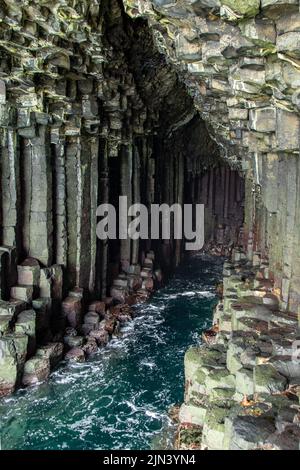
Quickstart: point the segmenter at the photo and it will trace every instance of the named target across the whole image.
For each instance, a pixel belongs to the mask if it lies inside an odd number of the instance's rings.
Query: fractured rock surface
[[[215,337],[197,348],[192,348],[185,353],[185,403],[180,407],[179,417],[180,425],[177,447],[181,449],[193,448],[217,450],[299,449],[299,398],[300,394],[299,381],[300,364],[297,358],[285,355],[285,351],[278,351],[277,344],[281,341],[287,344],[299,337],[297,315],[289,315],[289,327],[286,328],[287,314],[279,311],[276,303],[267,306],[268,313],[261,309],[266,289],[256,290],[256,279],[262,279],[267,265],[266,261],[254,269],[247,259],[242,259],[233,252],[232,263],[226,262],[224,266],[224,285],[223,296],[215,310],[214,321]],[[268,320],[264,329],[260,329],[255,321],[245,332],[244,323],[236,322],[236,317],[240,315],[241,310],[236,308],[237,304],[251,308],[252,316],[258,318],[263,314]],[[235,303],[226,302],[227,297],[231,297],[233,290],[236,294]],[[189,441],[185,439],[184,429],[189,429]],[[226,323],[222,322],[223,315],[227,318]]]

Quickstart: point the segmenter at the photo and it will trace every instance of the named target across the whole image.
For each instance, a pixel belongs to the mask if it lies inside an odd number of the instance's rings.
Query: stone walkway
[[[190,348],[185,355],[185,369],[186,387],[184,404],[180,407],[179,418],[180,422],[177,445],[180,449],[193,448],[216,450],[246,450],[261,449],[300,450],[300,408],[299,404],[300,392],[300,359],[297,355],[297,347],[300,337],[298,322],[296,316],[279,310],[278,301],[274,293],[267,262],[262,263],[255,268],[248,263],[244,254],[236,251],[233,255],[234,262],[225,262],[223,271],[224,279],[223,299],[218,303],[214,313],[215,335],[207,335],[209,342],[197,347]]]

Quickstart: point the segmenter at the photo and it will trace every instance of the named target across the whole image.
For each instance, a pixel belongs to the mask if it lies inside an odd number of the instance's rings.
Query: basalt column
[[[1,244],[21,262],[29,257],[38,261],[42,268],[59,264],[64,270],[64,292],[77,287],[89,297],[105,297],[114,278],[120,273],[127,273],[146,258],[149,251],[156,250],[160,263],[173,268],[180,262],[183,245],[181,240],[174,240],[174,229],[172,225],[170,240],[129,240],[126,234],[118,241],[101,241],[96,238],[96,208],[99,203],[113,203],[117,208],[119,196],[127,196],[127,205],[142,203],[149,209],[152,203],[173,205],[188,202],[207,204],[207,241],[220,236],[224,226],[229,225],[235,203],[237,210],[237,226],[242,219],[237,191],[238,181],[219,159],[218,152],[195,108],[193,97],[172,64],[164,57],[148,24],[140,19],[133,21],[125,14],[120,1],[102,2],[96,7],[86,2],[69,5],[20,7],[20,14],[7,3],[5,13],[12,23],[18,22],[21,12],[26,19],[19,32],[5,32],[5,22],[1,25],[3,34],[0,90],[1,94]],[[12,284],[9,280],[6,292],[17,283],[15,278]],[[131,219],[122,214],[127,225]],[[224,208],[221,194],[225,193]]]

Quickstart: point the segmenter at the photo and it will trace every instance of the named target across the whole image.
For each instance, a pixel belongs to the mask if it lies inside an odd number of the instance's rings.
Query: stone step
[[[141,271],[141,276],[142,278],[146,278],[151,277],[152,273],[152,269],[147,267],[143,267]]]
[[[42,297],[35,299],[32,301],[32,306],[34,310],[36,313],[36,325],[37,335],[38,335],[47,330],[49,330],[50,326],[50,322],[52,310],[52,304],[51,299],[47,298],[40,298]]]
[[[253,374],[254,382],[254,393],[258,394],[269,393],[276,393],[284,391],[286,387],[288,382],[286,378],[277,371],[275,367],[271,364],[261,364],[254,367],[254,376]]]
[[[98,328],[99,322],[99,315],[95,312],[88,312],[84,317],[84,323],[89,324],[97,325]]]
[[[23,376],[22,381],[23,386],[31,386],[35,385],[44,381],[49,377],[50,373],[50,360],[46,357],[34,356],[25,363]]]
[[[28,355],[30,356],[34,354],[36,346],[36,312],[32,309],[23,311],[18,315],[17,320],[15,324],[15,332],[17,333],[26,334],[28,337],[28,348],[27,346]]]
[[[127,288],[117,286],[113,286],[110,291],[110,294],[112,298],[116,301],[121,303],[125,303],[127,294]]]
[[[58,265],[53,265],[53,266],[46,268],[41,269],[40,274],[39,286],[40,292],[40,297],[45,297],[62,300],[63,276],[62,267]],[[72,292],[74,296],[83,294],[81,290],[75,289],[68,294],[72,296]]]
[[[113,282],[113,286],[123,288],[127,288],[128,282],[127,276],[123,275],[119,275],[118,278],[114,279]]]
[[[153,260],[150,258],[146,257],[143,264],[143,268],[148,268],[152,269],[153,267]]]
[[[134,265],[130,265],[127,272],[129,274],[135,275],[139,275],[141,271],[141,266],[138,264]]]
[[[88,311],[91,312],[95,312],[99,314],[100,315],[104,316],[106,308],[105,302],[96,300],[88,304]]]
[[[146,258],[147,258],[151,260],[153,261],[151,262],[153,262],[155,258],[155,254],[154,251],[149,251],[148,253],[147,251]]]
[[[63,343],[59,342],[52,342],[47,344],[39,347],[36,352],[36,356],[46,359],[48,359],[50,363],[50,368],[52,369],[58,365],[58,364],[61,360],[63,356]]]
[[[22,285],[18,285],[11,288],[10,293],[12,299],[19,300],[29,303],[32,301],[34,293],[34,288],[31,286]]]
[[[69,291],[68,296],[74,298],[82,300],[83,298],[84,293],[84,289],[79,287],[74,287],[73,289]]]
[[[62,313],[63,317],[67,320],[68,325],[74,328],[76,328],[81,324],[82,316],[82,303],[81,296],[75,296],[70,295],[62,301]]]
[[[12,299],[8,301],[6,301],[0,300],[0,318],[3,314],[5,316],[7,315],[12,316],[14,320],[16,319],[19,313],[27,309],[29,305],[25,302],[21,300]]]
[[[40,266],[37,260],[33,258],[27,258],[22,264],[17,266],[18,279],[18,283],[19,285],[30,286],[39,286],[40,280]]]
[[[64,343],[67,348],[70,349],[77,347],[81,347],[82,346],[84,342],[84,338],[81,336],[65,336],[64,339]]]

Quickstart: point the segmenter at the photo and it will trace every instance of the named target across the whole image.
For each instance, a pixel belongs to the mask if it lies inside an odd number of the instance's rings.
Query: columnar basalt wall
[[[299,370],[291,368],[292,347],[295,340],[300,290],[299,227],[300,219],[299,190],[299,5],[297,0],[166,0],[30,1],[2,0],[0,12],[0,131],[1,135],[0,176],[0,396],[9,394],[21,384],[28,386],[44,380],[63,355],[70,361],[82,361],[120,331],[120,325],[131,318],[130,304],[147,298],[163,274],[178,265],[184,248],[182,240],[98,240],[96,236],[96,207],[103,202],[118,206],[119,195],[127,196],[129,203],[205,203],[206,246],[220,254],[232,255],[232,265],[225,265],[224,298],[216,310],[214,328],[204,336],[209,346],[186,355],[187,392],[180,416],[184,431],[192,424],[198,426],[203,448],[230,448],[242,442],[247,449],[276,444],[267,440],[283,422],[276,404],[271,428],[266,404],[260,405],[259,416],[267,414],[255,429],[264,431],[260,441],[247,441],[239,416],[241,406],[255,405],[249,410],[256,414],[256,393],[264,393],[271,387],[278,394],[294,393],[293,380],[299,378]],[[246,346],[248,350],[234,349],[235,340]],[[295,418],[287,402],[288,423]],[[230,357],[245,351],[242,361]],[[211,414],[211,399],[216,411]]]
[[[109,158],[118,157],[121,147],[131,149],[137,136],[143,135],[146,118],[151,124],[151,117],[137,93],[132,74],[128,70],[123,52],[114,49],[105,30],[111,27],[111,17],[120,22],[121,12],[117,2],[55,2],[7,2],[2,4],[1,41],[2,57],[1,70],[1,241],[3,245],[16,247],[19,256],[36,258],[42,265],[61,264],[67,269],[69,286],[77,285],[97,294],[101,288],[101,274],[95,270],[97,256],[101,247],[96,242],[96,207],[109,196],[101,193],[99,179],[105,178],[105,161]]]
[[[152,0],[141,1],[124,0],[129,16],[146,18],[158,48],[165,56],[189,91],[195,108],[206,123],[211,139],[217,143],[224,161],[232,168],[238,169],[245,181],[244,226],[235,243],[230,262],[225,263],[221,299],[215,310],[213,327],[202,335],[202,345],[188,349],[185,358],[185,398],[179,412],[179,424],[176,447],[180,449],[241,450],[298,450],[300,439],[298,407],[300,370],[297,349],[299,342],[299,214],[299,57],[300,17],[298,0]],[[222,220],[230,211],[225,190],[225,202],[220,200],[214,186],[219,171],[224,172],[218,183],[235,192],[236,200],[240,201],[241,186],[233,184],[226,168],[212,168],[202,176],[207,213],[214,207],[214,217],[208,220],[213,226],[216,215]],[[220,227],[216,239],[224,237],[225,231]]]
[[[180,262],[184,243],[180,240],[98,240],[96,233],[97,220],[96,209],[102,202],[118,206],[119,196],[127,196],[128,204],[140,202],[150,208],[151,203],[206,203],[206,191],[210,194],[206,216],[208,229],[205,240],[216,243],[221,254],[227,239],[233,247],[238,238],[244,212],[237,196],[242,181],[236,169],[225,169],[216,143],[211,140],[184,83],[180,81],[176,71],[157,48],[146,21],[142,19],[134,21],[125,14],[122,2],[116,0],[90,1],[61,1],[53,2],[4,0],[1,4],[0,41],[1,56],[0,71],[0,132],[1,136],[0,177],[0,395],[10,394],[19,384],[30,385],[45,379],[63,354],[69,360],[81,361],[100,346],[105,345],[112,334],[118,334],[120,324],[131,319],[130,306],[134,301],[146,299],[162,278],[162,272],[167,273]],[[223,190],[224,206],[218,184],[225,174]]]
[[[211,136],[218,144],[224,158],[230,165],[241,170],[246,178],[246,191],[244,244],[250,260],[256,251],[263,258],[268,257],[275,282],[275,288],[280,299],[282,308],[297,312],[299,303],[299,213],[299,132],[300,128],[299,111],[299,55],[300,17],[298,0],[249,0],[245,1],[217,0],[124,0],[127,13],[134,18],[142,16],[147,20],[157,46],[177,72],[193,99],[194,106],[205,121]]]

